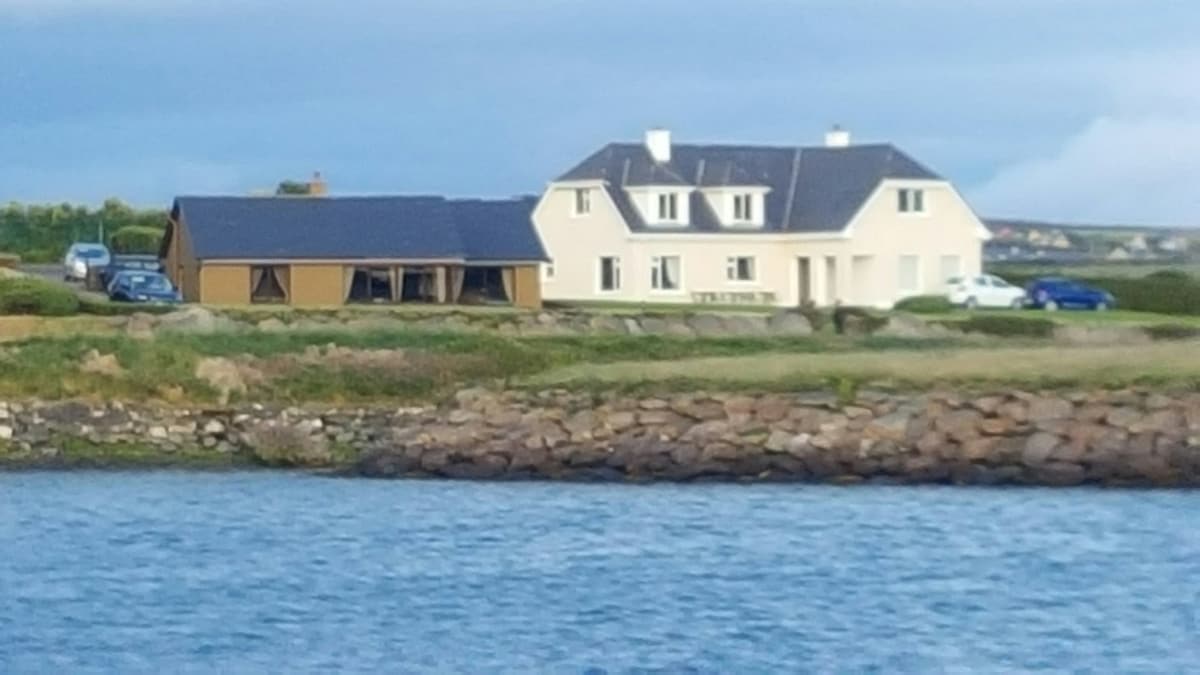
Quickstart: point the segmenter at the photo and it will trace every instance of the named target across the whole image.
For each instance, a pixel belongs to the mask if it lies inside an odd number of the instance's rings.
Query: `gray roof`
[[[941,180],[939,176],[890,144],[859,145],[837,148],[673,144],[670,163],[657,163],[642,144],[615,143],[606,146],[560,177],[558,181],[601,180],[632,230],[649,230],[623,188],[653,185],[686,185],[698,187],[767,186],[764,232],[821,232],[842,230],[881,181],[888,178]],[[681,231],[726,231],[701,194],[694,191],[691,203],[691,223]]]
[[[501,261],[545,261],[546,255],[530,219],[535,202],[530,198],[507,200],[448,200],[442,197],[418,196],[410,197],[177,197],[172,214],[186,224],[197,259],[371,259]]]

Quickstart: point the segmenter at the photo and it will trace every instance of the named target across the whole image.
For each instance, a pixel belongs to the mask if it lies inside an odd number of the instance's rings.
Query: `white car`
[[[947,280],[947,296],[951,303],[971,309],[980,308],[1007,308],[1020,309],[1026,305],[1026,295],[1024,290],[996,276],[984,274],[972,277],[955,277]]]
[[[87,278],[89,268],[95,267],[100,268],[107,267],[111,261],[110,251],[103,244],[93,243],[75,243],[70,246],[64,257],[64,278],[69,281],[74,280],[82,281]]]

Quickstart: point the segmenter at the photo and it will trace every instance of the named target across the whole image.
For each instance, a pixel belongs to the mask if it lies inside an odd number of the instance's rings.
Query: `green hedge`
[[[116,230],[111,236],[110,241],[112,249],[115,253],[128,254],[153,254],[158,253],[164,233],[164,229],[155,227],[131,225]]]
[[[919,314],[944,314],[954,311],[955,307],[946,296],[938,295],[923,295],[906,298],[895,304],[895,310]]]
[[[1056,326],[1055,322],[1049,319],[1038,317],[1019,316],[1015,314],[1011,316],[989,315],[975,315],[960,321],[943,321],[939,324],[963,332],[1005,337],[1049,338],[1053,336]]]
[[[68,316],[78,313],[80,306],[79,299],[72,290],[64,286],[41,279],[25,277],[26,278],[0,279],[0,315]]]
[[[1035,279],[1044,276],[1056,276],[1070,279],[1110,292],[1116,299],[1118,309],[1178,315],[1200,315],[1200,279],[1179,270],[1163,270],[1141,277],[1103,277],[1093,276],[1083,277],[1071,275],[1069,267],[1056,272],[1039,275],[1021,274],[1006,274],[1001,270],[997,270],[997,274],[1014,284],[1024,286]]]

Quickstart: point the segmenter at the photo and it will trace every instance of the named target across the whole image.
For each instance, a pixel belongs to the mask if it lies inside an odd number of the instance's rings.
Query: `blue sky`
[[[857,140],[890,140],[954,181],[982,214],[1085,221],[1200,225],[1200,43],[1200,4],[1191,0],[744,0],[709,3],[703,0],[439,0],[0,0],[0,201],[98,201],[114,195],[141,205],[163,205],[177,193],[243,193],[321,169],[336,193],[433,193],[492,196],[532,193],[606,141],[638,139],[647,126],[668,126],[680,140],[814,144],[833,121],[851,129]]]

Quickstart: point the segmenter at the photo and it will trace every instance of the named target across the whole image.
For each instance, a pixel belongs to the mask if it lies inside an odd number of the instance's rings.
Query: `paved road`
[[[62,264],[24,264],[20,266],[20,271],[52,281],[63,281],[63,268]]]

